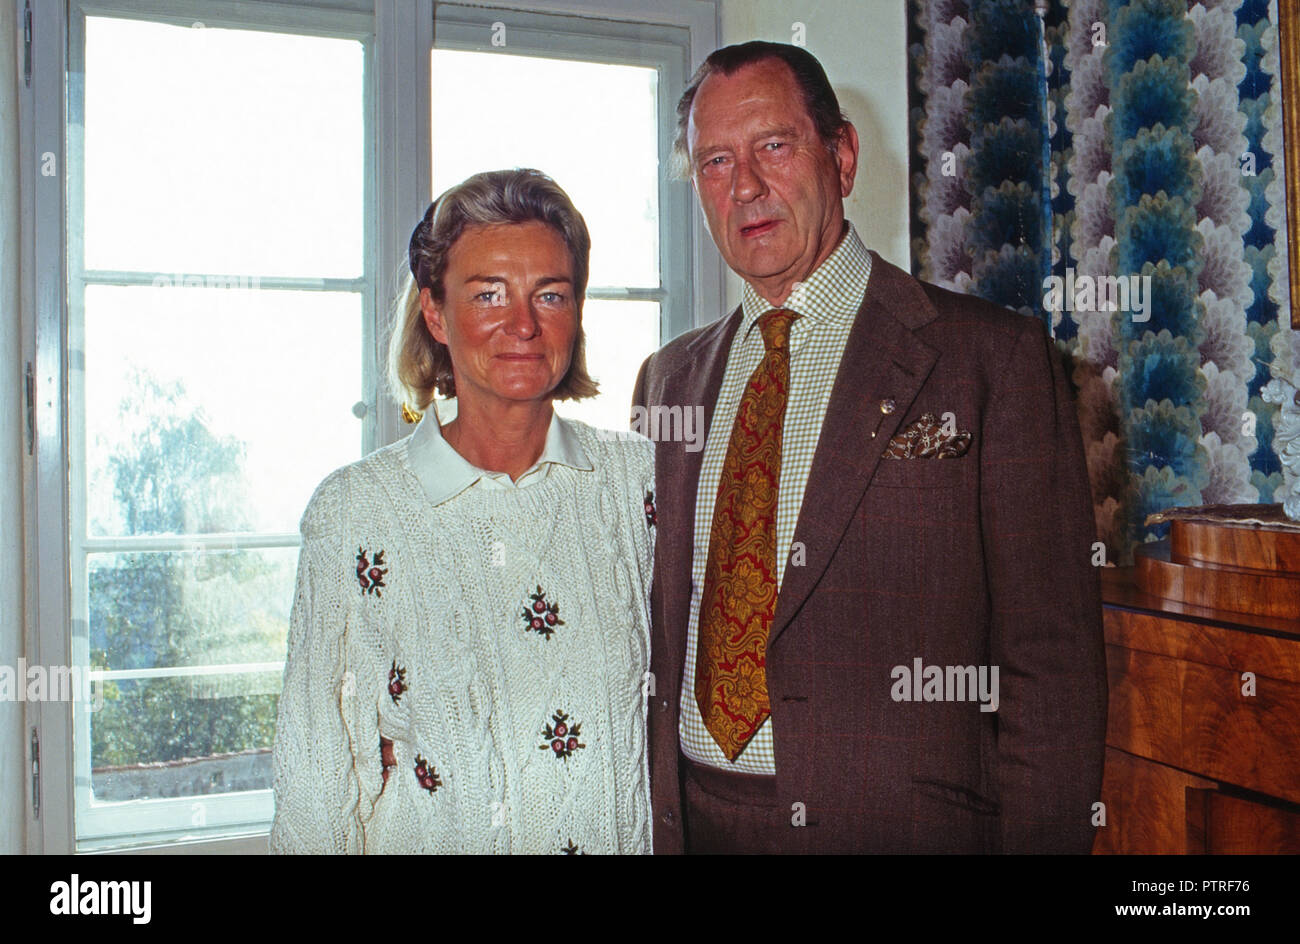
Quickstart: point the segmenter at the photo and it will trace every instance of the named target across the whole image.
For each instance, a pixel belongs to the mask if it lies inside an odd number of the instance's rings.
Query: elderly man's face
[[[694,98],[686,135],[694,184],[716,244],[729,265],[773,304],[783,303],[795,282],[805,278],[834,250],[844,229],[842,199],[852,191],[858,148],[856,132],[849,125],[832,155],[823,144],[806,109],[790,68],[775,58],[747,66],[728,76],[714,73],[701,84]]]
[[[547,398],[568,372],[578,326],[578,308],[574,294],[573,259],[561,234],[546,223],[534,222],[467,227],[450,250],[443,282],[444,302],[434,302],[428,289],[421,290],[422,311],[431,336],[449,348],[458,399],[484,405]]]

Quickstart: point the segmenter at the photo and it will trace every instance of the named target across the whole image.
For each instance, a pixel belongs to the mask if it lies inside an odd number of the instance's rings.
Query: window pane
[[[434,196],[476,172],[514,167],[533,167],[550,175],[563,187],[585,218],[592,237],[591,286],[660,287],[659,250],[657,69],[453,50],[434,50],[432,61],[433,184]]]
[[[91,286],[85,291],[85,393],[87,510],[91,535],[128,535],[246,531],[294,532],[313,489],[329,471],[356,458],[361,448],[361,424],[351,411],[362,395],[361,357],[362,319],[358,294],[204,288]]]
[[[89,658],[92,670],[124,671],[161,668],[281,662],[284,657],[298,551],[291,548],[217,551],[98,553],[88,556]]]
[[[366,233],[367,156],[373,146],[367,123],[366,46],[363,41],[240,29],[193,28],[93,15],[85,20],[85,49],[71,49],[69,399],[73,649],[95,686],[74,712],[76,831],[79,848],[104,848],[140,840],[206,835],[265,826],[271,814],[270,754],[298,552],[293,535],[313,489],[328,472],[359,457],[368,429],[352,410],[369,392],[372,331]],[[129,286],[102,270],[144,273]],[[304,279],[303,289],[274,280]]]
[[[583,322],[589,371],[600,386],[599,397],[585,401],[556,401],[556,408],[562,415],[579,419],[601,428],[625,429],[629,427],[631,398],[638,372],[644,359],[659,347],[660,327],[660,306],[657,302],[589,300],[584,305]]]
[[[229,273],[289,276],[359,277],[363,269],[363,46],[356,41],[253,31],[181,27],[126,19],[88,17],[86,23],[85,80],[85,266],[89,269]]]
[[[104,704],[90,715],[92,738],[92,786],[96,801],[152,799],[271,788],[271,756],[281,672],[268,673],[110,680],[104,683]]]

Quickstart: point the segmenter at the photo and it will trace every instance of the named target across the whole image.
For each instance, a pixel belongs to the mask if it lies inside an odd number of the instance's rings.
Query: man
[[[662,441],[657,449],[657,547],[652,636],[651,772],[657,852],[1088,852],[1101,780],[1106,694],[1098,576],[1091,565],[1092,515],[1073,397],[1041,322],[919,282],[863,247],[842,209],[857,172],[858,141],[815,57],[796,47],[756,42],[716,50],[699,69],[678,105],[678,146],[719,251],[745,283],[743,305],[729,316],[674,340],[643,364],[633,401],[647,416],[702,406],[709,434],[703,452]]]

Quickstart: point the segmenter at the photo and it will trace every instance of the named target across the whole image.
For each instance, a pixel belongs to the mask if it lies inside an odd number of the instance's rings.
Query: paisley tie
[[[715,502],[701,603],[694,693],[706,727],[728,760],[735,760],[770,713],[765,666],[767,641],[777,598],[776,513],[782,446],[782,430],[789,380],[789,331],[797,314],[781,308],[764,313],[758,321],[765,345],[765,356],[748,381],[733,426]]]

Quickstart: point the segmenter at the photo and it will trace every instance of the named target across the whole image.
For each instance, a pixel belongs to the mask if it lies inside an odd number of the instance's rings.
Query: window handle
[[[40,762],[38,729],[34,726],[31,731],[31,765],[32,787],[32,806],[34,819],[39,819],[40,809],[40,783],[39,766]]]

